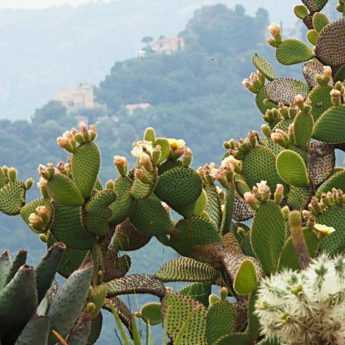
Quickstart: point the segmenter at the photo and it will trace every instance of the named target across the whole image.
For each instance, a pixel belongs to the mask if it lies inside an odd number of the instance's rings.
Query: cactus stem
[[[299,260],[300,265],[303,270],[308,267],[311,261],[309,253],[305,240],[302,228],[302,219],[300,211],[292,211],[289,215],[289,225],[292,242]]]

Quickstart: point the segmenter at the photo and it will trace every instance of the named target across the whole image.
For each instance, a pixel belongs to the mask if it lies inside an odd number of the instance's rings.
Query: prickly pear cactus
[[[101,153],[96,142],[97,132],[95,127],[81,123],[79,128],[66,131],[56,142],[67,154],[66,162],[41,164],[38,168],[40,197],[31,201],[26,201],[26,191],[32,186],[32,180],[18,181],[15,168],[0,168],[0,211],[11,216],[19,215],[28,226],[47,246],[53,263],[42,262],[36,270],[24,266],[25,254],[21,254],[11,263],[5,254],[0,261],[0,345],[31,343],[26,339],[38,339],[34,344],[50,344],[65,341],[72,345],[93,343],[100,333],[102,322],[102,309],[109,311],[114,317],[120,336],[125,344],[141,344],[138,321],[147,325],[147,344],[153,343],[151,325],[163,324],[168,344],[209,345],[286,345],[291,343],[290,312],[288,301],[268,309],[264,294],[282,280],[289,296],[316,314],[305,322],[317,321],[308,330],[316,327],[321,344],[336,344],[336,332],[343,328],[342,318],[318,327],[325,312],[315,308],[315,300],[304,300],[295,285],[307,277],[297,271],[310,272],[316,268],[331,312],[342,304],[343,297],[326,282],[324,288],[321,281],[327,274],[326,268],[342,277],[341,259],[329,259],[324,267],[315,258],[345,254],[345,169],[337,166],[335,150],[345,150],[345,22],[343,18],[332,23],[322,12],[327,0],[305,0],[293,10],[308,28],[306,43],[292,38],[285,38],[279,26],[271,25],[268,43],[275,49],[278,62],[285,65],[301,64],[301,81],[279,74],[265,57],[255,54],[252,61],[256,71],[242,83],[256,98],[256,103],[264,121],[260,131],[251,131],[245,139],[225,141],[225,156],[219,164],[211,163],[195,169],[192,163],[192,151],[182,139],[158,137],[152,127],[146,130],[142,139],[133,144],[134,165],[130,167],[126,157],[114,155],[115,177],[104,184],[100,182]],[[131,264],[130,252],[144,247],[153,238],[175,250],[179,257],[166,263],[154,274],[127,274]],[[157,299],[133,312],[117,296],[132,294],[151,294]],[[63,287],[53,292],[50,286],[56,270],[67,279]],[[21,316],[17,315],[13,300],[23,285],[27,288],[18,297],[25,307]],[[190,284],[179,290],[166,286],[171,282],[184,282]],[[338,9],[345,16],[345,1],[339,0]],[[302,343],[318,344],[310,335]],[[214,287],[219,287],[220,295],[210,294]],[[282,317],[278,322],[275,316],[272,324],[269,319],[273,314]],[[87,264],[92,258],[93,269]]]

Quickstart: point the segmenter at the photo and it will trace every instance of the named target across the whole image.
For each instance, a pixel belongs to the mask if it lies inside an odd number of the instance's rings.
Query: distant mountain
[[[231,7],[238,3],[242,3],[252,15],[259,6],[267,8],[272,14],[272,19],[283,18],[290,24],[295,20],[288,10],[297,0],[285,0],[276,6],[277,2],[272,0],[176,0],[172,1],[152,0],[120,0],[109,3],[90,4],[75,8],[67,6],[42,10],[0,10],[0,49],[1,53],[0,64],[0,118],[29,118],[36,108],[44,104],[55,95],[60,88],[74,85],[82,81],[97,83],[116,61],[135,56],[142,45],[140,40],[145,36],[171,35],[182,30],[196,8],[207,4],[224,3]]]

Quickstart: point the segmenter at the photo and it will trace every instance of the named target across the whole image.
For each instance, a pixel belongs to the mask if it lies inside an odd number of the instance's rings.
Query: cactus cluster
[[[209,345],[340,344],[343,336],[344,319],[337,314],[343,305],[343,258],[330,258],[345,252],[345,169],[336,166],[335,149],[345,150],[345,48],[344,43],[345,19],[331,23],[321,11],[328,1],[306,0],[295,8],[295,13],[308,27],[308,45],[298,40],[284,38],[279,26],[270,25],[271,38],[267,41],[276,51],[277,60],[284,65],[303,63],[304,81],[278,75],[271,64],[262,56],[255,54],[252,61],[256,69],[243,83],[256,97],[256,103],[263,116],[262,134],[252,130],[245,139],[225,141],[225,157],[219,164],[211,163],[194,170],[192,166],[192,152],[183,140],[159,137],[151,127],[146,130],[142,139],[133,144],[134,166],[130,167],[127,158],[115,155],[114,164],[119,176],[102,184],[99,177],[101,155],[96,142],[96,128],[83,123],[59,137],[56,143],[69,154],[65,163],[39,165],[39,186],[41,197],[26,202],[26,190],[32,186],[32,180],[19,182],[15,168],[0,168],[0,211],[9,215],[19,215],[32,231],[50,248],[48,253],[59,253],[53,267],[44,269],[50,281],[39,279],[39,272],[22,265],[20,256],[12,265],[7,264],[6,254],[0,261],[0,303],[10,303],[0,310],[0,329],[7,329],[6,319],[16,321],[15,329],[1,335],[1,344],[17,344],[53,344],[58,336],[72,344],[86,345],[96,341],[102,324],[102,310],[112,312],[124,343],[141,344],[137,323],[138,318],[147,324],[148,342],[152,343],[151,326],[162,323],[169,343],[191,345]],[[154,274],[128,274],[131,262],[128,252],[144,247],[153,238],[174,250],[181,256],[166,263]],[[23,295],[29,312],[23,319],[13,314],[12,288],[22,289],[17,283],[32,287],[30,296]],[[129,294],[149,294],[158,298],[159,302],[148,303],[136,312],[131,311],[118,296]],[[53,296],[49,293],[55,270],[66,278],[65,286]],[[191,284],[179,290],[168,287],[169,282],[186,282]],[[21,341],[38,333],[42,335],[39,342]],[[341,0],[337,9],[345,15],[345,3]],[[217,286],[221,289],[219,296],[210,292]],[[289,337],[290,333],[299,334],[298,342]],[[305,331],[304,319],[313,324]]]
[[[62,287],[54,279],[59,264],[66,249],[64,243],[56,243],[51,247],[46,255],[35,268],[26,264],[27,252],[21,250],[13,259],[8,251],[0,255],[0,345],[27,345],[31,344],[42,345],[56,344],[67,339],[70,345],[78,345],[82,339],[93,345],[91,331],[93,320],[92,315],[85,304],[88,298],[93,269],[92,262],[86,262],[67,279]],[[84,330],[81,335],[80,329]]]

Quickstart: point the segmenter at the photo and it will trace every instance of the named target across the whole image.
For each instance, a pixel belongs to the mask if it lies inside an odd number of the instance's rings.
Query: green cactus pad
[[[294,8],[294,13],[296,16],[297,17],[303,20],[305,18],[309,15],[309,12],[307,7],[303,5],[296,5]]]
[[[286,65],[291,65],[301,63],[310,60],[314,57],[313,51],[306,45],[302,42],[298,40],[294,39],[289,39],[283,41],[279,46],[276,51],[276,55],[277,59],[281,64]]]
[[[328,179],[322,184],[321,184],[317,190],[317,195],[330,191],[332,191],[333,188],[340,189],[344,191],[345,191],[345,170],[341,169],[341,170],[336,172]]]
[[[334,228],[336,231],[322,240],[320,245],[320,249],[331,255],[340,254],[345,248],[345,209],[343,206],[335,205],[327,208],[327,210],[316,217],[316,222],[320,224],[326,225]]]
[[[307,38],[310,43],[315,46],[317,43],[317,41],[319,37],[319,32],[317,30],[313,29],[312,29],[307,32]]]
[[[182,210],[186,207],[194,203],[199,197],[202,191],[202,182],[200,176],[195,171],[190,168],[184,167],[176,167],[165,172],[160,176],[156,187],[155,192],[160,199],[168,204],[177,211]]]
[[[112,240],[112,245],[115,250],[130,251],[139,249],[145,246],[149,242],[152,237],[142,232],[139,232],[135,227],[129,220],[125,220],[125,221],[118,225],[117,225],[114,236]]]
[[[94,188],[96,182],[100,167],[100,153],[98,148],[96,144],[92,142],[83,144],[76,149],[72,155],[71,162],[72,174],[74,182],[75,182],[84,198],[89,198]]]
[[[10,182],[4,185],[0,190],[0,211],[8,215],[18,215],[21,209],[25,203],[25,198],[26,192],[25,185],[21,182],[15,181],[17,182]]]
[[[144,183],[144,182],[137,178],[135,178],[131,187],[130,194],[134,199],[144,199],[148,197],[152,194],[153,184]]]
[[[317,85],[310,93],[308,97],[310,101],[312,108],[312,113],[315,121],[320,118],[321,115],[328,109],[332,106],[332,104],[330,94],[332,87],[329,85]]]
[[[57,241],[61,241],[67,245],[67,247],[74,249],[85,249],[83,250],[91,249],[96,241],[96,237],[85,229],[85,227],[82,222],[82,209],[78,207],[63,206],[59,204],[54,204],[55,216],[51,227],[51,231],[53,235]]]
[[[280,121],[274,126],[274,130],[280,129],[286,132],[288,132],[289,125],[290,126],[293,122],[293,120],[291,119],[284,119]],[[277,154],[282,151],[282,147],[278,145],[278,147],[276,146],[274,151],[275,154]]]
[[[345,132],[342,130],[345,126],[345,106],[342,105],[338,106],[334,106],[330,108],[319,118],[315,124],[313,137],[318,140],[331,144],[340,144],[345,142]]]
[[[208,202],[208,196],[205,190],[203,188],[202,191],[199,197],[196,202],[192,205],[191,204],[190,210],[189,212],[184,211],[183,214],[190,215],[200,215],[204,213],[205,211],[206,206]]]
[[[207,314],[207,327],[206,331],[207,341],[208,344],[218,344],[218,341],[227,334],[233,333],[235,330],[236,315],[236,311],[233,305],[229,301],[224,300],[214,304],[209,307]]]
[[[289,237],[284,246],[279,259],[279,271],[285,269],[300,270],[299,260],[297,256],[296,252],[292,243],[291,237]],[[303,231],[305,240],[311,257],[315,257],[317,253],[319,246],[319,241],[317,237],[313,231],[306,227]]]
[[[256,104],[262,114],[266,114],[264,113],[269,109],[271,109],[277,107],[277,105],[268,99],[264,86],[259,91],[256,96]]]
[[[176,225],[176,232],[171,233],[171,243],[174,248],[182,255],[187,256],[193,256],[193,252],[195,248],[211,245],[221,244],[221,238],[219,235],[217,230],[214,225],[209,219],[204,216],[192,216],[191,218],[185,219],[180,220]]]
[[[251,150],[245,157],[243,161],[243,176],[251,189],[257,183],[261,181],[266,181],[272,190],[274,190],[277,184],[282,183],[282,181],[278,175],[276,171],[276,160],[275,156],[270,149],[264,146],[258,146]]]
[[[161,152],[160,163],[163,162],[169,158],[170,152],[170,146],[169,141],[165,138],[157,138],[155,142],[155,146],[158,146],[158,144],[161,148]]]
[[[238,295],[248,295],[254,291],[257,287],[258,279],[256,269],[256,267],[254,263],[251,259],[247,258],[242,261],[240,266],[236,274],[233,284],[234,289]]]
[[[100,209],[96,211],[83,212],[83,216],[82,217],[84,226],[87,231],[97,236],[105,236],[109,230],[109,220],[112,214],[110,209],[108,208],[103,208],[105,209]]]
[[[168,294],[164,299],[162,305],[162,311],[164,318],[164,324],[168,335],[173,339],[174,343],[182,345],[189,345],[194,344],[203,345],[207,345],[206,334],[206,324],[207,312],[205,308],[202,304],[187,296],[174,294]]]
[[[309,181],[308,172],[306,165],[302,157],[297,152],[290,150],[283,150],[277,157],[276,165],[278,174],[285,183],[298,187],[304,187],[309,185]]]
[[[219,276],[219,272],[209,265],[205,263],[200,262],[191,258],[182,257],[172,260],[163,265],[160,269],[154,276],[164,282],[180,281],[201,282],[212,282],[216,281]]]
[[[207,201],[205,209],[205,211],[209,217],[211,221],[213,221],[217,229],[220,225],[222,216],[221,205],[220,197],[215,186],[213,185],[208,185],[204,187],[204,188],[207,195]]]
[[[119,177],[115,182],[114,190],[116,194],[117,198],[115,202],[110,205],[112,211],[112,215],[110,219],[110,224],[119,224],[125,220],[129,215],[130,210],[133,203],[133,200],[130,195],[130,190],[132,183],[129,178],[125,177]]]
[[[208,306],[209,298],[210,293],[211,295],[211,284],[207,283],[194,283],[192,284],[187,286],[178,292],[180,293],[180,294],[188,296],[201,303],[206,307]]]
[[[145,234],[150,236],[157,235],[163,235],[169,232],[173,227],[169,214],[166,209],[162,206],[161,202],[156,196],[152,196],[148,198],[141,200],[136,200],[133,208],[130,213],[130,220],[137,230]]]
[[[262,266],[265,273],[269,274],[276,271],[278,262],[278,259],[285,242],[286,236],[286,226],[280,207],[272,201],[267,202],[262,204],[256,212],[251,231],[251,244],[254,251]]]
[[[66,280],[62,288],[57,293],[48,311],[48,316],[51,322],[51,328],[59,332],[64,338],[70,332],[81,312],[85,304],[89,292],[93,271],[93,265],[88,264],[76,271]],[[54,343],[54,338],[51,334],[49,341]]]
[[[316,31],[320,33],[325,26],[329,24],[329,20],[328,18],[325,14],[318,12],[313,15],[313,26]]]
[[[109,189],[103,189],[105,190],[98,191],[91,199],[86,205],[85,208],[87,212],[97,212],[102,209],[104,209],[108,207],[113,203],[114,203],[116,199],[116,195],[115,192]]]
[[[335,66],[339,66],[345,64],[345,41],[342,39],[345,35],[345,19],[342,19],[325,26],[320,33],[320,36],[317,43],[315,51],[316,55],[321,62],[326,65]]]
[[[303,65],[303,71],[304,77],[308,84],[310,88],[314,88],[317,84],[316,80],[316,76],[322,74],[324,66],[318,59],[314,59],[307,62]]]
[[[45,199],[36,199],[26,204],[25,205],[25,206],[21,208],[20,213],[21,217],[26,224],[35,232],[37,232],[37,230],[36,230],[30,226],[29,221],[28,219],[31,214],[35,212],[36,208],[40,206],[44,206],[48,208],[50,211],[52,215],[53,213],[53,209],[51,204],[49,200]],[[50,224],[49,223],[46,230],[49,228]]]
[[[227,345],[231,344],[242,345],[246,345],[250,344],[250,337],[245,333],[234,333],[232,334],[224,335],[221,339],[220,338],[216,344],[217,345]]]
[[[287,198],[287,202],[288,206],[292,209],[304,209],[307,205],[312,195],[312,191],[310,187],[300,187],[290,186],[289,193],[288,191]]]
[[[326,4],[327,4],[328,0],[302,0],[302,2],[306,5],[310,12],[317,12],[322,10]]]
[[[296,80],[289,78],[280,78],[273,81],[265,85],[265,91],[268,98],[272,101],[276,103],[282,103],[286,105],[291,105],[294,101],[296,95],[301,95],[305,97],[307,96],[309,90],[307,85],[303,81]]]
[[[148,275],[138,274],[134,274],[132,275],[127,275],[126,277],[115,279],[104,284],[107,290],[107,297],[110,298],[115,296],[131,294],[151,294],[160,297],[164,297],[165,293],[165,288],[161,281],[154,277]]]
[[[257,53],[253,55],[252,62],[257,69],[269,80],[273,80],[276,78],[276,74],[273,67],[264,57],[260,56]]]
[[[57,173],[47,182],[48,192],[51,198],[56,202],[64,205],[65,206],[80,206],[84,204],[84,199],[77,186],[69,177],[63,174]]]
[[[296,146],[305,150],[311,139],[313,132],[314,120],[312,115],[310,112],[300,111],[296,116],[294,119],[293,123],[294,135],[294,141]]]
[[[161,308],[161,303],[154,302],[150,303],[144,304],[140,311],[141,317],[148,324],[152,326],[157,325],[162,323]]]

